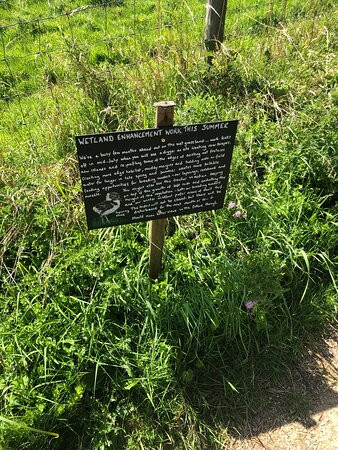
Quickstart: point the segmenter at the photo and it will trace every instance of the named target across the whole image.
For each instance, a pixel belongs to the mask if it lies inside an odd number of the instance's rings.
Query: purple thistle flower
[[[230,202],[228,206],[229,206],[230,209],[232,209],[236,207],[236,203],[234,202]]]
[[[253,308],[257,303],[257,301],[251,300],[245,303],[245,307],[249,310]]]
[[[238,210],[239,211],[236,211],[233,215],[234,217],[239,218],[242,216],[242,212]]]

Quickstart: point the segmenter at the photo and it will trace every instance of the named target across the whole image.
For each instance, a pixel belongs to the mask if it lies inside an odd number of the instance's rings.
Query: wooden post
[[[150,278],[155,279],[159,276],[162,264],[162,253],[165,234],[165,230],[167,219],[158,219],[150,222],[150,248],[149,271]],[[156,108],[156,126],[157,128],[172,126],[174,122],[174,111],[175,103],[171,101],[167,101],[165,102],[160,102],[153,104]]]
[[[227,0],[208,0],[206,7],[207,7],[206,21],[205,38],[205,45],[207,50],[214,52],[219,48],[219,44],[223,42],[224,36],[225,17],[226,13],[227,4]]]

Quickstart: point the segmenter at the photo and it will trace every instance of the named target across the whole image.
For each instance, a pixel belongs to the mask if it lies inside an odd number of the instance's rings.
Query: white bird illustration
[[[113,193],[107,193],[106,196],[106,200],[98,204],[93,207],[93,211],[100,215],[100,216],[104,221],[109,222],[108,216],[113,213],[117,211],[120,207],[121,203],[121,199],[119,194],[115,192],[111,192]]]

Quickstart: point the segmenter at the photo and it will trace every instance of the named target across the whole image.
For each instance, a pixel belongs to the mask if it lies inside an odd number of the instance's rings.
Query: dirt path
[[[233,441],[230,446],[231,450],[259,450],[263,449],[272,450],[338,450],[338,385],[337,381],[338,367],[338,346],[337,335],[331,338],[319,341],[308,353],[302,364],[293,368],[289,377],[276,388],[265,387],[261,406],[253,415],[243,427],[232,431]]]

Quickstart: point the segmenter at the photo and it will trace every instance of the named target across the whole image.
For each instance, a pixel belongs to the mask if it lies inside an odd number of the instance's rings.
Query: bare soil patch
[[[289,375],[283,379],[279,386],[271,387],[268,383],[260,388],[262,392],[262,401],[259,407],[252,413],[247,421],[240,427],[230,430],[233,440],[230,446],[230,450],[254,450],[258,449],[277,450],[281,449],[306,450],[325,450],[338,449],[338,346],[337,333],[332,333],[331,338],[321,339],[311,344],[303,361],[298,365],[290,369]]]

